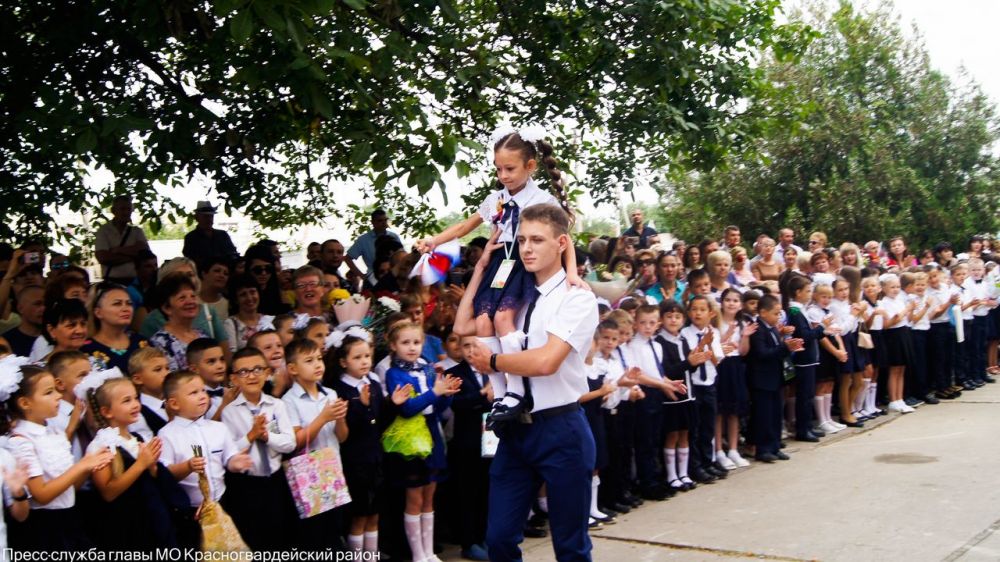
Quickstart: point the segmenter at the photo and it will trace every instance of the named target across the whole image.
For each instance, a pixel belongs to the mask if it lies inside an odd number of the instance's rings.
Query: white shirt
[[[147,394],[140,392],[139,397],[140,403],[150,409],[166,422],[168,421],[168,415],[165,409],[163,399],[159,399]],[[144,416],[140,414],[139,420],[129,426],[129,431],[140,435],[144,441],[148,442],[155,436],[152,430],[149,426]]]
[[[970,300],[975,299],[986,300],[989,296],[989,291],[987,283],[984,279],[978,282],[970,277],[968,277],[963,284],[966,293],[970,293]],[[970,308],[973,317],[986,316],[989,312],[990,308],[989,306],[981,304]]]
[[[806,306],[805,315],[808,321],[812,324],[821,325],[826,318],[834,314],[831,302],[831,308],[824,309],[814,303]],[[827,334],[827,328],[824,328],[824,334]]]
[[[859,323],[858,318],[851,313],[851,304],[847,301],[842,301],[837,299],[833,299],[830,304],[830,309],[835,318],[834,323],[841,328],[841,333],[845,335],[852,333],[858,329]]]
[[[7,529],[3,514],[3,510],[0,510],[0,560],[6,562],[8,559],[7,552]],[[5,449],[0,448],[0,470],[4,473],[10,472],[16,469],[16,461],[12,454]],[[27,487],[23,490],[10,490],[4,483],[3,490],[4,505],[10,507],[13,503],[12,495],[19,495],[27,493]]]
[[[273,324],[274,316],[268,315],[260,315],[257,324],[252,327],[246,325],[236,316],[228,316],[223,324],[224,329],[227,335],[228,344],[231,352],[235,352],[247,346],[248,339],[256,333],[265,329],[273,328]]]
[[[703,333],[707,333],[710,329],[713,333],[713,339],[710,348],[717,362],[721,362],[725,356],[722,350],[721,343],[721,335],[717,329],[713,327],[708,327],[703,331],[692,325],[689,325],[681,330],[680,334],[688,343],[690,349],[693,350],[697,347]],[[710,386],[714,384],[717,373],[715,364],[710,360],[695,368],[692,383],[697,386]],[[705,378],[702,380],[701,370],[704,366],[705,374]]]
[[[125,231],[119,231],[110,220],[98,229],[95,236],[95,251],[110,250],[147,241],[142,228],[131,224],[126,227],[128,230],[127,237]],[[135,277],[136,273],[133,261],[129,261],[106,268],[102,277]]]
[[[953,294],[959,294],[957,288],[948,285],[942,282],[937,289],[930,287],[927,288],[925,294],[935,300],[933,307],[935,308],[950,300]],[[930,324],[946,323],[950,321],[950,311],[947,310],[939,316],[935,318],[930,318],[931,314],[935,311],[931,310],[927,314]]]
[[[743,327],[739,322],[735,328],[734,328],[729,340],[720,341],[720,344],[730,343],[737,347],[726,355],[726,357],[736,357],[740,356],[739,345],[742,337]],[[724,338],[725,333],[729,331],[729,326],[723,325],[723,327],[720,331]]]
[[[305,428],[315,419],[328,401],[337,400],[337,393],[332,389],[317,385],[318,392],[315,398],[311,397],[297,382],[283,395],[282,399],[286,407],[293,427]],[[324,425],[313,440],[308,443],[309,451],[330,447],[339,453],[339,442],[335,434],[336,421],[331,421]]]
[[[48,426],[65,434],[74,408],[74,404],[68,402],[64,399],[59,400],[59,406],[57,415],[46,420]],[[75,461],[80,460],[84,453],[78,431],[70,441],[71,443],[71,450]],[[82,418],[80,424],[84,423]]]
[[[229,432],[224,424],[201,417],[196,420],[192,420],[176,415],[173,420],[163,427],[158,435],[162,442],[161,462],[168,466],[186,461],[194,456],[193,446],[198,445],[206,461],[205,471],[213,501],[218,501],[226,491],[224,479],[226,466],[231,458],[239,452]],[[198,507],[204,499],[198,485],[198,474],[193,472],[178,482],[189,498],[192,506]]]
[[[891,320],[895,316],[901,313],[905,310],[907,303],[905,293],[901,292],[895,298],[883,297],[878,304],[878,308],[884,310],[888,316],[885,321]],[[901,321],[885,329],[892,329],[909,326],[909,320],[905,315]],[[886,325],[883,323],[881,327]]]
[[[281,468],[282,455],[295,450],[296,440],[293,426],[285,404],[280,400],[266,394],[261,394],[258,405],[252,405],[242,393],[224,409],[221,418],[223,423],[229,430],[238,450],[247,450],[253,462],[253,466],[249,473],[255,476],[270,476]],[[255,415],[265,415],[268,438],[267,443],[256,441],[252,444],[247,440],[247,434],[253,425]],[[267,453],[267,467],[261,453],[262,451]]]
[[[784,256],[785,248],[781,244],[777,244],[775,250],[774,256],[777,258],[779,262],[784,262]],[[794,244],[790,244],[789,247],[793,248],[796,252],[796,256],[801,255],[803,249]]]
[[[520,212],[531,206],[541,204],[551,204],[558,205],[558,201],[549,193],[539,188],[533,179],[529,178],[524,188],[513,196],[513,200],[518,207]],[[485,225],[492,225],[493,217],[499,213],[503,213],[503,209],[498,209],[498,204],[505,204],[512,199],[507,188],[490,193],[481,204],[478,211]],[[510,217],[503,222],[499,224],[501,231],[498,241],[502,243],[511,243],[515,241],[517,235],[513,230]]]
[[[832,286],[836,280],[836,276],[834,274],[828,273],[817,272],[812,274],[812,279],[814,287],[822,285],[828,286]]]
[[[216,413],[222,404],[223,396],[214,396],[209,393],[210,404],[209,402],[209,407],[204,417],[207,419],[213,419]],[[205,384],[205,390],[208,394],[210,391],[218,393],[219,390],[225,391],[225,388],[220,384],[217,388],[212,388]]]
[[[628,344],[628,346],[634,359],[634,366],[638,367],[644,375],[657,380],[663,380],[662,363],[664,352],[660,343],[654,339],[647,338],[637,333]]]
[[[613,383],[618,379],[612,380],[609,375],[609,369],[610,363],[599,356],[595,356],[590,365],[586,365],[588,379],[593,380],[599,380],[603,376],[602,384]],[[612,410],[617,406],[620,401],[619,393],[616,390],[602,399],[601,407],[605,409]]]
[[[39,363],[44,362],[45,358],[54,351],[54,346],[50,343],[42,336],[38,336],[33,343],[29,358],[32,363]]]
[[[63,430],[20,419],[11,431],[11,436],[8,442],[8,449],[18,461],[27,465],[29,478],[42,477],[44,481],[50,481],[60,476],[72,467],[75,462],[70,443]],[[75,486],[69,486],[65,491],[48,503],[43,505],[32,499],[30,503],[31,509],[61,509],[70,508],[75,505]]]
[[[925,307],[923,316],[916,322],[911,324],[911,329],[922,331],[929,330],[930,326],[930,321],[929,319],[931,312],[940,304],[925,292],[925,296],[920,296],[916,294],[906,294],[906,301],[915,303],[914,312],[918,311]]]
[[[98,431],[94,438],[87,447],[86,454],[92,454],[100,451],[103,449],[110,449],[114,451],[119,447],[125,449],[133,458],[137,458],[140,450],[138,439],[130,435],[127,439],[122,437],[118,429],[113,427],[107,427]]]
[[[448,370],[459,364],[459,363],[449,357],[445,357],[445,358],[439,361],[434,365],[439,366],[444,370]]]
[[[577,402],[588,389],[584,360],[592,344],[593,336],[599,322],[596,299],[592,292],[580,289],[569,289],[566,282],[565,270],[560,270],[538,288],[538,294],[527,336],[527,350],[544,346],[550,335],[570,344],[571,350],[553,375],[538,377],[531,377],[534,411],[544,410]],[[523,307],[519,314],[517,326],[523,330],[527,308]]]

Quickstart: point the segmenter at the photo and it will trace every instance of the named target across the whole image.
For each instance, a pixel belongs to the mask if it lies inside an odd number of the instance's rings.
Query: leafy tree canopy
[[[775,234],[780,227],[789,226],[798,232],[825,231],[832,242],[881,240],[904,234],[911,248],[928,247],[943,239],[963,243],[973,233],[996,232],[1000,187],[1000,163],[994,151],[1000,130],[995,107],[974,83],[955,84],[931,66],[922,42],[905,37],[887,2],[870,11],[857,11],[846,1],[832,12],[815,3],[792,19],[821,33],[794,64],[770,57],[762,66],[769,86],[747,111],[773,121],[745,152],[728,158],[713,172],[690,174],[678,181],[663,181],[659,186],[667,205],[665,226],[678,235],[694,241],[706,235],[720,236],[723,224],[740,224],[746,240],[760,232]]]
[[[211,185],[228,210],[239,210],[266,227],[286,227],[336,215],[350,219],[354,210],[337,201],[346,184],[394,214],[397,225],[416,234],[436,227],[435,213],[423,200],[406,196],[403,185],[428,193],[450,169],[480,189],[486,188],[487,154],[478,142],[502,120],[552,124],[561,160],[587,172],[578,185],[604,201],[645,170],[667,167],[708,169],[757,130],[742,101],[765,89],[757,55],[768,50],[779,60],[795,54],[810,36],[801,25],[775,23],[779,0],[528,0],[154,0],[70,2],[0,2],[0,196],[5,202],[0,239],[52,232],[51,208],[97,211],[116,193],[134,193],[142,217],[156,228],[185,212],[157,192],[165,185],[179,185],[196,178]],[[93,190],[80,181],[92,169],[113,173],[114,187]],[[471,190],[451,185],[450,194]]]

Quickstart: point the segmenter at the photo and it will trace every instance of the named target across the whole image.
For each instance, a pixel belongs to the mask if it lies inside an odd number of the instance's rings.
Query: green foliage
[[[769,48],[781,59],[800,50],[809,30],[774,22],[779,0],[643,0],[611,5],[601,0],[412,0],[337,0],[95,1],[70,3],[43,0],[0,4],[0,197],[6,202],[0,239],[52,231],[48,208],[90,211],[108,204],[115,193],[133,193],[142,217],[156,229],[185,213],[159,193],[161,187],[183,185],[196,176],[210,184],[227,211],[239,210],[265,228],[280,228],[336,217],[358,222],[360,209],[343,204],[342,193],[351,189],[388,210],[399,228],[418,235],[435,227],[435,213],[422,196],[435,187],[444,189],[444,173],[454,169],[467,185],[447,187],[475,202],[488,187],[485,147],[478,144],[501,120],[550,123],[561,161],[585,165],[589,175],[579,184],[601,200],[613,198],[615,184],[631,185],[632,178],[656,167],[709,169],[756,130],[739,104],[765,87],[756,57]],[[90,170],[106,170],[114,176],[113,188],[86,189],[80,179]]]
[[[174,222],[167,224],[162,224],[160,229],[155,231],[147,224],[142,225],[144,233],[146,236],[147,240],[178,240],[183,239],[185,235],[194,228],[186,222],[180,222]]]
[[[770,119],[770,124],[749,151],[727,158],[725,165],[711,172],[663,178],[659,185],[672,233],[690,240],[717,233],[725,223],[740,224],[746,238],[788,226],[801,233],[822,229],[834,241],[852,240],[860,243],[904,234],[911,248],[927,247],[941,240],[963,241],[972,233],[996,231],[1000,188],[1000,164],[993,150],[1000,130],[995,107],[972,81],[957,86],[931,66],[921,41],[905,38],[887,3],[869,12],[858,11],[845,1],[832,13],[814,4],[809,14],[796,14],[797,21],[805,21],[821,33],[794,65],[772,56],[762,66],[770,85],[747,111]]]

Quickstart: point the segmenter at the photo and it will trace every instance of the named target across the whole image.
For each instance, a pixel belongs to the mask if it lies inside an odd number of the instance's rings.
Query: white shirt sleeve
[[[492,191],[479,206],[478,212],[485,225],[490,225],[492,218],[497,212],[496,207],[501,191]]]
[[[295,450],[296,442],[293,425],[285,404],[279,400],[275,402],[273,415],[279,431],[275,432],[269,430],[268,443],[267,441],[268,448],[279,453],[290,453]]]
[[[545,327],[548,333],[557,337],[567,343],[575,350],[582,355],[586,354],[591,344],[596,326],[594,312],[597,307],[593,293],[581,289],[573,288],[568,291],[560,304],[558,316],[547,320]]]
[[[29,477],[32,478],[44,475],[43,469],[39,460],[34,446],[31,440],[25,437],[13,436],[8,442],[8,448],[17,461],[24,463],[27,467]]]

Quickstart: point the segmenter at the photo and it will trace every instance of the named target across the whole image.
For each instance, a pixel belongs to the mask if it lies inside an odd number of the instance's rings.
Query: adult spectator
[[[752,263],[751,268],[752,273],[755,278],[760,281],[764,281],[777,280],[784,269],[784,265],[780,259],[776,256],[776,244],[774,240],[768,237],[760,239],[757,245],[760,259]]]
[[[376,209],[371,214],[372,230],[361,235],[347,251],[345,261],[349,269],[357,273],[362,274],[355,261],[360,258],[364,261],[366,269],[364,275],[369,284],[374,285],[377,281],[375,274],[374,267],[376,256],[376,241],[379,237],[386,236],[392,237],[401,244],[402,243],[397,234],[388,230],[388,218],[386,212],[382,209]]]
[[[2,337],[7,340],[14,354],[25,357],[29,356],[35,340],[42,334],[45,305],[43,287],[36,285],[31,285],[23,288],[16,293],[15,304],[15,310],[20,321],[18,325],[3,333]]]
[[[900,235],[890,239],[888,246],[889,250],[886,257],[886,266],[891,267],[895,266],[903,269],[917,264],[917,260],[907,249],[904,239]]]
[[[229,261],[222,258],[210,258],[200,263],[198,269],[201,280],[201,287],[199,295],[200,301],[212,308],[214,313],[224,320],[229,317],[229,302],[226,297],[230,275]]]
[[[808,243],[808,251],[815,253],[820,251],[827,247],[828,239],[827,235],[823,232],[818,231],[813,233],[809,236]]]
[[[202,307],[198,302],[198,289],[193,278],[182,272],[175,272],[162,278],[158,286],[160,300],[158,307],[164,321],[156,332],[152,334],[149,340],[151,344],[161,349],[167,356],[170,371],[188,368],[186,353],[188,344],[197,339],[211,336],[198,327],[196,320]],[[225,353],[229,355],[228,339],[222,339],[220,343]]]
[[[638,251],[634,263],[636,270],[635,276],[638,280],[637,291],[644,293],[653,287],[657,282],[656,254],[651,250],[646,249]]]
[[[725,226],[722,245],[718,248],[721,250],[730,251],[741,244],[741,232],[739,227],[734,225]]]
[[[80,350],[91,358],[94,363],[105,369],[116,367],[124,373],[128,373],[128,362],[133,352],[149,344],[144,337],[130,331],[134,312],[130,296],[126,288],[122,285],[103,281],[95,287],[90,304],[91,314],[90,318],[93,334],[90,340],[83,345]]]
[[[794,230],[790,228],[782,228],[778,234],[778,246],[775,251],[779,260],[784,262],[784,254],[787,248],[792,248],[795,250],[796,255],[802,253],[802,249],[794,244]]]
[[[321,244],[318,242],[310,242],[307,247],[306,260],[311,265],[318,266],[320,260],[321,248]]]
[[[681,262],[676,255],[669,253],[665,253],[660,255],[657,261],[657,274],[658,282],[645,292],[647,297],[651,297],[659,303],[665,300],[673,300],[681,303],[681,297],[686,286],[684,282],[679,280],[679,276],[682,270]]]
[[[198,263],[208,258],[219,257],[230,260],[234,260],[238,254],[234,245],[229,235],[226,231],[214,228],[214,218],[217,210],[207,201],[199,201],[194,212],[197,225],[194,230],[185,235],[182,255]]]
[[[256,245],[247,249],[245,256],[247,271],[256,281],[260,300],[259,309],[262,314],[274,316],[287,313],[291,307],[282,300],[281,289],[277,274],[276,260],[271,252],[265,247]]]
[[[625,231],[622,235],[627,237],[638,238],[638,242],[635,244],[637,249],[644,249],[659,242],[658,232],[644,223],[644,215],[642,209],[633,209],[630,214],[631,224],[630,228]]]
[[[341,282],[341,286],[347,286],[346,281],[340,272],[340,268],[345,259],[345,249],[342,243],[335,239],[330,239],[322,243],[321,250],[321,268],[324,272],[336,275]]]
[[[114,198],[111,208],[113,218],[97,230],[95,241],[95,255],[102,268],[102,279],[127,286],[136,278],[135,259],[141,252],[150,250],[142,228],[131,224],[131,216],[134,210],[132,198],[128,195],[119,195]]]

